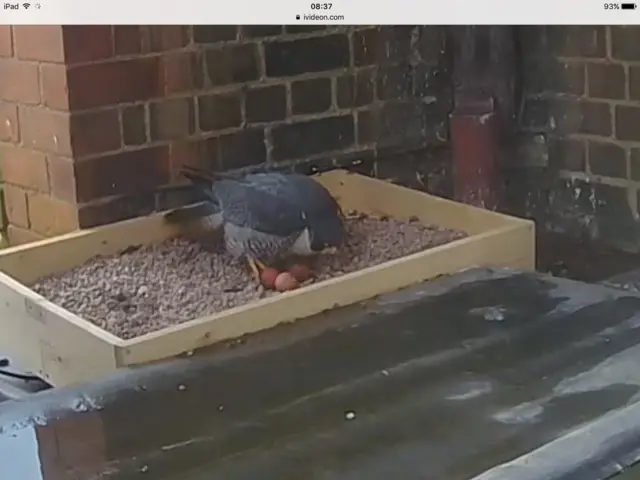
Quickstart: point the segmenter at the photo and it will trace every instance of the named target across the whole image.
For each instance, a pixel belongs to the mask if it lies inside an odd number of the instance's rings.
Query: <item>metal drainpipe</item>
[[[508,157],[515,124],[515,39],[513,27],[506,26],[466,26],[451,28],[448,38],[452,55],[454,107],[449,117],[453,162],[454,198],[459,201],[488,209],[497,209],[502,200],[503,181],[501,173],[501,158]]]

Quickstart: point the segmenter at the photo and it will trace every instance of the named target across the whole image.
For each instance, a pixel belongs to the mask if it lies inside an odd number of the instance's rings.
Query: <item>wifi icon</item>
[[[29,8],[31,4],[29,3],[24,3],[22,4],[24,8],[25,9],[29,9]]]

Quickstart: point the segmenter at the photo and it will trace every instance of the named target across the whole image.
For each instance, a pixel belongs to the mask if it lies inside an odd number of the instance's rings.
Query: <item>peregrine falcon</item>
[[[306,175],[277,173],[273,172],[248,174],[238,178],[232,176],[185,167],[181,172],[202,194],[206,200],[193,211],[205,229],[212,231],[222,227],[225,249],[236,258],[245,258],[255,278],[260,279],[260,270],[290,254],[305,256],[334,250],[342,244],[345,236],[345,230],[342,213],[337,202],[323,186]],[[186,217],[179,208],[164,215],[168,222],[175,223]]]

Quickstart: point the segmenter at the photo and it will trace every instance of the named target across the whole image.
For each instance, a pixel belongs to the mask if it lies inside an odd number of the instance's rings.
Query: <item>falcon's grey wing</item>
[[[164,215],[165,220],[169,223],[175,224],[188,222],[203,218],[212,217],[220,214],[221,213],[219,205],[206,201],[207,202],[202,202],[177,208],[166,213]]]
[[[305,221],[305,228],[310,232],[310,246],[313,251],[320,251],[328,247],[336,247],[342,244],[346,233],[341,210],[339,204],[326,188],[311,177],[300,174],[292,174],[273,173],[269,174],[255,174],[249,175],[244,179],[258,189],[272,193],[280,198],[290,201],[302,212],[301,216]]]
[[[202,219],[204,228],[216,229],[222,221],[221,208],[219,201],[212,189],[212,181],[206,174],[195,169],[184,168],[182,173],[191,183],[197,190],[201,201],[195,204],[178,208],[166,213],[164,216],[165,220],[170,223],[181,223],[190,222],[198,219]],[[186,186],[177,186],[176,189],[182,189]]]
[[[198,190],[201,193],[205,200],[215,205],[219,205],[219,200],[215,193],[213,186],[216,181],[213,177],[207,174],[207,172],[198,170],[197,169],[184,167],[181,171],[181,174],[191,182]]]
[[[220,203],[225,221],[238,226],[247,227],[258,232],[285,237],[301,232],[307,227],[303,210],[289,199],[261,188],[250,182],[231,180],[222,180],[214,183],[214,192]]]
[[[309,176],[298,174],[268,173],[248,174],[244,180],[253,185],[260,190],[268,192],[279,197],[288,199],[296,204],[307,214],[316,212],[339,211],[339,207],[337,202],[331,194],[319,183]]]

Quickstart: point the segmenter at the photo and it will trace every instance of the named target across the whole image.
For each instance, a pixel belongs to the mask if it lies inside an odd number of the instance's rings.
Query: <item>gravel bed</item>
[[[245,262],[236,261],[226,254],[203,248],[199,243],[184,239],[172,239],[165,242],[137,248],[133,247],[117,255],[97,257],[65,273],[40,279],[32,286],[33,290],[55,303],[123,339],[129,339],[154,331],[279,293],[265,290],[251,279]],[[378,264],[465,237],[465,233],[422,224],[417,221],[405,221],[360,216],[346,219],[348,239],[338,254],[318,257],[312,265],[316,282]]]

